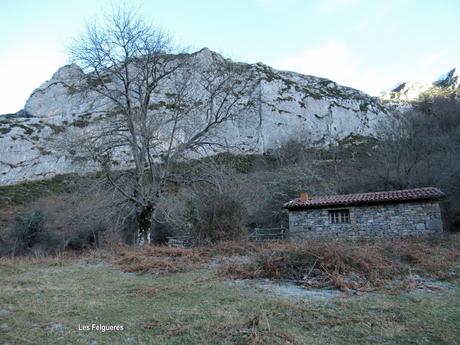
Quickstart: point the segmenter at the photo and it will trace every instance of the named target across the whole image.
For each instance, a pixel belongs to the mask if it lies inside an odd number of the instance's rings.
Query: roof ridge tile
[[[289,209],[310,208],[330,206],[341,206],[361,204],[372,203],[399,202],[422,200],[434,200],[445,197],[445,195],[441,190],[435,187],[425,187],[421,188],[418,188],[399,190],[371,192],[337,195],[315,196],[304,202],[297,198],[286,203],[285,203],[283,207]]]

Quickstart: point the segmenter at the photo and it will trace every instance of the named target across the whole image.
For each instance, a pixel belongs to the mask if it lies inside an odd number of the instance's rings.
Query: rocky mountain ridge
[[[355,134],[367,136],[375,135],[378,121],[390,115],[388,109],[378,98],[372,97],[360,91],[340,85],[330,80],[286,71],[279,71],[261,63],[254,64],[234,63],[244,66],[245,70],[256,76],[258,83],[254,97],[258,106],[223,126],[219,135],[231,141],[234,147],[239,147],[238,152],[261,153],[277,147],[290,139],[302,140],[307,137],[313,145],[320,145]],[[0,115],[0,185],[17,183],[22,181],[49,178],[58,174],[91,172],[97,168],[93,165],[76,165],[74,161],[63,155],[56,146],[56,138],[64,138],[75,133],[81,134],[100,126],[101,116],[107,109],[108,105],[103,100],[91,94],[82,94],[76,91],[87,76],[76,64],[61,67],[52,77],[33,92],[27,101],[23,110],[16,114]],[[186,57],[203,68],[212,69],[215,64],[225,60],[222,56],[205,48]],[[165,89],[160,91],[166,95],[169,91]]]
[[[431,83],[425,83],[406,81],[400,83],[395,87],[382,95],[382,100],[398,103],[403,103],[415,101],[424,95],[431,95],[451,93],[454,94],[460,94],[460,77],[457,68],[454,68],[442,75],[436,80]]]

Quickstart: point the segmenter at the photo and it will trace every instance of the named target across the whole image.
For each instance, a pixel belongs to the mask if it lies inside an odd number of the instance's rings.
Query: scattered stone
[[[49,328],[50,331],[53,332],[57,332],[61,333],[65,330],[65,326],[61,323],[53,323]]]
[[[125,337],[125,344],[135,344],[135,343],[137,344],[136,338],[132,336],[129,336]]]
[[[38,326],[39,325],[35,322],[30,320],[28,320],[26,324],[27,324],[27,327],[32,328],[34,328]]]

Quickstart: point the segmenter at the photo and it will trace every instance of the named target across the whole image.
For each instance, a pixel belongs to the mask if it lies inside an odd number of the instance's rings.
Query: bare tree
[[[211,55],[205,65],[195,63],[193,55],[182,53],[174,55],[171,40],[161,31],[147,24],[134,11],[121,9],[109,14],[102,25],[92,25],[87,28],[86,34],[71,47],[71,56],[86,72],[87,80],[82,91],[98,95],[103,102],[104,120],[72,145],[83,151],[85,156],[99,164],[105,178],[118,193],[121,199],[131,204],[135,212],[139,228],[139,244],[150,242],[150,232],[158,204],[169,183],[185,181],[188,175],[177,166],[186,159],[199,157],[227,144],[217,133],[225,122],[232,120],[252,105],[250,94],[257,82],[250,76],[242,79],[241,66]],[[114,165],[120,162],[128,164],[122,169]]]
[[[444,208],[443,213],[448,216],[452,228],[460,226],[460,204],[459,200],[460,190],[460,123],[458,119],[460,104],[458,100],[441,97],[427,97],[414,104],[409,109],[397,117],[389,118],[381,124],[377,141],[372,146],[365,155],[349,161],[344,161],[340,169],[344,192],[368,191],[398,189],[432,186],[436,186],[442,189],[448,197],[442,204]]]
[[[168,220],[177,230],[172,232],[176,235],[192,236],[196,244],[201,244],[224,240],[237,240],[246,234],[245,228],[248,202],[246,185],[241,181],[245,178],[232,169],[217,163],[211,159],[201,167],[202,176],[206,176],[202,182],[193,184],[181,189],[179,200],[175,200]]]
[[[441,126],[444,120],[439,121],[433,116],[420,111],[416,108],[403,114],[398,118],[390,118],[380,124],[379,141],[371,152],[370,157],[362,162],[363,164],[361,178],[367,176],[369,181],[375,188],[388,189],[401,189],[420,186],[439,185],[444,175],[451,172],[454,168],[453,163],[458,152],[458,148],[450,137],[448,132],[442,129]]]

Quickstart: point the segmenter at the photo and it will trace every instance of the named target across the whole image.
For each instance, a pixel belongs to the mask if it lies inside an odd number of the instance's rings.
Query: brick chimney
[[[308,193],[304,192],[302,193],[300,193],[300,197],[299,198],[301,202],[307,202],[309,199]]]

